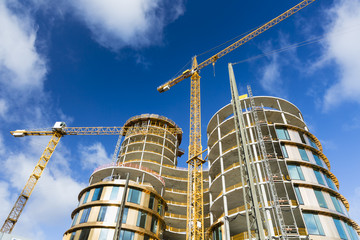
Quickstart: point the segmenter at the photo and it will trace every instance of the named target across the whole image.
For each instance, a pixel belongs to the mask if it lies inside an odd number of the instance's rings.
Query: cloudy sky
[[[158,94],[156,87],[167,81],[182,69],[195,54],[200,62],[215,53],[207,51],[268,21],[295,5],[299,0],[222,1],[178,0],[103,0],[54,1],[50,0],[1,0],[0,5],[0,162],[0,219],[4,221],[47,144],[49,137],[31,137],[16,139],[9,134],[9,130],[51,127],[57,121],[65,121],[68,126],[121,126],[130,117],[144,113],[157,113],[168,117],[175,121],[185,132],[182,148],[187,150],[189,117],[189,81],[185,80],[166,93]],[[202,108],[203,146],[206,147],[206,124],[215,112],[230,101],[227,66],[227,62],[240,62],[233,66],[240,91],[244,93],[247,84],[251,84],[254,95],[272,95],[289,100],[300,108],[310,129],[323,142],[324,150],[332,165],[332,170],[340,182],[340,191],[350,202],[350,215],[360,223],[360,191],[358,149],[360,129],[360,2],[356,0],[318,0],[295,15],[276,26],[217,62],[214,68],[210,66],[202,70]],[[63,138],[34,191],[13,233],[39,240],[60,239],[71,223],[70,214],[77,204],[77,194],[88,182],[88,177],[97,166],[111,161],[117,138],[113,136],[68,136]],[[186,166],[184,157],[179,161],[181,166]]]

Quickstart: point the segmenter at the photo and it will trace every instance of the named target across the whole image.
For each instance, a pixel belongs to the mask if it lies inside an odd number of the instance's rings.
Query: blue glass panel
[[[133,188],[129,189],[128,200],[126,201],[138,204],[140,204],[141,195],[141,191],[137,189],[131,189]]]
[[[87,222],[91,208],[88,208],[84,209],[79,223],[83,223]]]
[[[341,207],[337,198],[333,196],[330,196],[334,205],[335,208],[337,212],[343,213],[344,215],[343,209]]]
[[[72,233],[69,240],[74,240],[76,233],[76,231],[72,232]]]
[[[276,131],[278,139],[289,140],[290,140],[290,137],[287,130],[282,128],[278,128],[280,129],[276,129]]]
[[[110,200],[117,200],[118,193],[119,191],[119,187],[118,186],[114,186],[112,189],[112,191],[110,196]]]
[[[324,208],[328,208],[327,204],[326,203],[325,199],[321,191],[317,190],[314,190],[314,192],[320,207]]]
[[[103,188],[101,187],[99,187],[95,189],[94,192],[92,199],[92,201],[95,201],[100,200]]]
[[[333,219],[334,222],[338,232],[341,239],[345,239],[346,240],[348,239],[343,227],[339,219]]]
[[[307,154],[304,148],[298,148],[299,152],[301,156],[302,160],[307,161],[309,161]]]
[[[325,183],[320,172],[316,170],[314,170],[315,175],[318,182],[320,184],[325,186]]]
[[[337,191],[337,188],[331,179],[327,176],[325,176],[326,181],[329,187],[334,190]]]
[[[352,228],[349,224],[345,224],[348,232],[349,237],[350,235],[351,240],[359,240],[358,235],[353,228],[353,226]]]
[[[122,221],[123,224],[126,224],[128,213],[129,208],[125,207],[123,212]]]
[[[303,205],[304,203],[302,198],[301,193],[298,187],[294,187],[295,191],[299,204]]]
[[[324,235],[324,232],[319,219],[318,215],[316,215],[309,213],[305,213],[303,214],[306,226],[309,233],[309,234],[318,235]]]
[[[300,179],[301,180],[305,180],[303,173],[300,166],[296,166],[296,168],[298,172]]]
[[[102,222],[104,221],[107,209],[107,206],[101,206],[97,220],[97,221]]]
[[[322,166],[323,166],[322,163],[322,162],[319,157],[318,155],[313,153],[313,156],[317,164],[317,165]]]
[[[316,142],[314,142],[310,139],[309,138],[310,142],[310,145],[315,148],[318,149],[317,145],[314,143]]]
[[[76,214],[73,219],[71,226],[71,227],[74,226],[77,220],[79,213],[80,212],[76,213]]]
[[[283,157],[285,158],[289,158],[285,145],[281,145],[281,148],[283,153]]]
[[[87,191],[84,198],[83,203],[83,204],[86,203],[88,198],[89,194],[90,191]]]
[[[136,226],[138,227],[145,228],[147,213],[142,211],[141,211],[138,212],[137,224]]]
[[[102,227],[99,238],[98,240],[107,240],[109,231],[109,229],[103,228]]]
[[[288,165],[288,169],[291,179],[299,180],[300,178],[299,174],[297,170],[297,166],[293,165]]]

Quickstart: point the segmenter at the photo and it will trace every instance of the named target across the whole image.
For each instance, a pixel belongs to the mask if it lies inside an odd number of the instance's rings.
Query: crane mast
[[[190,134],[188,159],[188,185],[187,206],[188,204],[187,213],[187,240],[204,240],[204,222],[203,199],[203,175],[202,166],[204,162],[201,158],[202,149],[201,140],[201,126],[200,91],[200,77],[197,71],[191,77],[191,85],[190,108]],[[195,70],[197,66],[197,60],[194,56],[192,66]]]
[[[201,139],[200,86],[200,80],[199,71],[203,68],[211,64],[213,64],[219,59],[276,25],[317,0],[304,0],[277,17],[264,24],[258,28],[201,63],[197,65],[197,60],[194,56],[192,63],[192,67],[183,72],[180,76],[170,80],[156,89],[161,93],[167,91],[173,86],[187,78],[191,77],[190,102],[190,129],[189,150],[188,171],[187,222],[187,240],[200,240],[204,239],[204,227],[203,202],[203,184],[202,165],[204,162],[201,158]]]

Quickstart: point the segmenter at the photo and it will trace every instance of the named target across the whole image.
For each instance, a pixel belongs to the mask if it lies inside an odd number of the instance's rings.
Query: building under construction
[[[203,206],[204,212],[203,221],[205,232],[205,239],[221,240],[250,239],[358,239],[359,227],[349,216],[349,204],[346,199],[339,191],[339,182],[330,169],[330,162],[324,154],[319,140],[309,132],[299,109],[291,103],[283,99],[272,97],[253,97],[249,88],[249,97],[236,98],[236,103],[227,105],[214,114],[207,125],[208,169],[203,172]],[[153,114],[146,114],[129,119],[125,124],[126,129],[117,163],[111,164],[97,168],[90,177],[89,185],[78,194],[79,205],[71,214],[72,222],[71,227],[65,232],[63,240],[105,240],[120,239],[125,240],[160,239],[176,240],[186,239],[188,170],[177,166],[178,158],[185,152],[179,148],[183,134],[169,130],[179,127],[168,118]],[[132,127],[145,127],[147,132],[131,131]],[[246,167],[245,157],[250,159]],[[237,123],[241,114],[240,124]],[[241,108],[236,110],[235,105]]]

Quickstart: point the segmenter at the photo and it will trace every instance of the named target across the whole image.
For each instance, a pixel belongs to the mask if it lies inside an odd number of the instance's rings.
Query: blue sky
[[[31,137],[16,139],[9,134],[9,130],[51,127],[55,121],[65,121],[68,126],[121,126],[130,117],[144,113],[155,113],[169,117],[182,127],[185,133],[182,149],[187,149],[189,118],[189,81],[185,80],[166,93],[158,94],[156,87],[169,80],[196,54],[200,63],[216,51],[201,54],[270,20],[301,1],[295,0],[225,1],[145,0],[108,0],[104,1],[2,0],[0,4],[0,157],[1,164],[0,181],[1,222],[5,219],[50,138],[44,137]],[[230,102],[230,96],[227,63],[243,61],[233,67],[241,94],[245,92],[246,85],[250,83],[255,95],[272,95],[289,100],[300,108],[310,129],[321,141],[332,166],[332,170],[340,182],[340,191],[350,202],[350,213],[359,223],[360,219],[360,205],[357,201],[360,195],[358,148],[360,129],[360,57],[360,2],[356,0],[319,0],[217,62],[214,70],[211,65],[201,71],[203,146],[206,147],[206,125],[213,114],[220,108]],[[110,161],[117,140],[116,136],[66,136],[61,141],[15,228],[14,233],[36,239],[60,239],[65,230],[71,225],[70,213],[76,207],[78,191],[87,185],[88,177],[97,166]],[[250,58],[321,36],[320,41],[304,46],[250,60]],[[186,158],[179,158],[180,166],[185,166]]]

